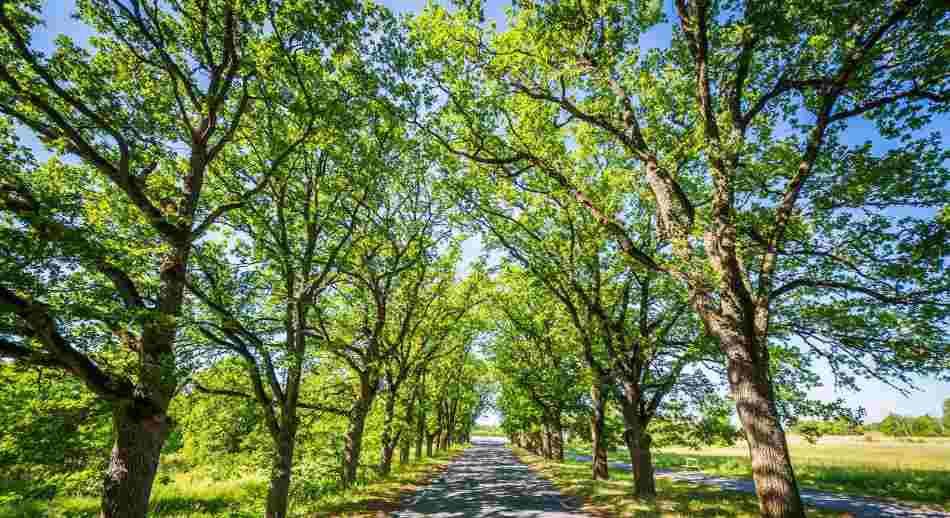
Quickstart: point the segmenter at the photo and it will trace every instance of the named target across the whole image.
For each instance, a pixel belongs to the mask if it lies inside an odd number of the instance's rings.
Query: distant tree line
[[[891,413],[880,422],[869,425],[864,429],[872,431],[879,431],[886,435],[894,437],[925,437],[950,436],[950,428],[946,414],[942,422],[929,414],[918,416],[908,416]]]
[[[876,431],[892,437],[929,437],[950,436],[950,397],[943,401],[943,413],[942,420],[927,414],[919,416],[903,415],[891,413],[881,421],[863,425],[856,420],[843,417],[827,420],[800,420],[790,428],[792,432],[799,434],[811,442],[815,442],[820,436],[833,435],[839,436],[848,435],[861,435],[870,431]]]

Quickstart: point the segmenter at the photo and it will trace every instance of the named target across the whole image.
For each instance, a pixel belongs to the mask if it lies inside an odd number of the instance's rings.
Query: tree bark
[[[601,386],[596,382],[592,385],[591,392],[591,396],[593,404],[593,410],[590,422],[591,426],[592,450],[592,477],[594,480],[601,479],[609,479],[609,474],[607,460],[607,452],[605,432],[605,405],[606,403]]]
[[[288,517],[289,493],[295,444],[295,432],[284,427],[279,434],[269,485],[266,503],[265,518],[284,518]]]
[[[380,466],[379,469],[381,475],[387,475],[391,472],[392,462],[395,450],[395,442],[390,444],[385,444],[382,446]]]
[[[441,431],[437,445],[439,451],[445,451],[448,446],[450,435],[448,429]]]
[[[637,424],[632,427],[628,427],[623,434],[629,452],[634,480],[634,496],[651,498],[656,496],[655,476],[652,461],[651,443],[652,439],[642,426]]]
[[[725,349],[729,357],[728,370],[731,390],[749,447],[754,481],[759,502],[761,515],[766,518],[804,518],[804,510],[791,461],[786,438],[774,400],[768,369],[768,359],[764,354],[758,356],[759,361],[752,361],[747,354],[743,354],[733,343]]]
[[[419,419],[416,437],[415,448],[415,457],[417,460],[422,458],[422,454],[423,442],[425,441],[426,429],[426,415],[424,411],[418,417]]]
[[[623,383],[624,393],[621,402],[621,408],[625,426],[624,438],[629,454],[634,480],[634,494],[639,497],[646,497],[651,498],[656,496],[656,490],[651,448],[652,439],[646,431],[648,419],[641,414],[641,393],[638,385],[631,381],[627,381]]]
[[[551,431],[547,423],[542,425],[541,437],[542,441],[542,455],[545,459],[549,460],[553,459],[553,456],[551,440]]]
[[[350,413],[350,420],[348,430],[345,438],[343,476],[343,483],[344,487],[348,487],[357,480],[359,461],[360,463],[361,450],[366,418],[369,412],[372,403],[372,399],[366,401],[361,399],[357,401]]]
[[[433,444],[435,440],[438,435],[438,432],[434,434],[426,434],[426,457],[432,457],[433,453],[433,448],[434,444]]]
[[[385,417],[381,441],[381,455],[379,469],[381,475],[388,475],[391,471],[393,455],[398,442],[398,434],[394,433],[395,411],[395,402],[396,396],[394,390],[396,389],[392,389],[386,400]]]
[[[563,463],[564,460],[563,435],[563,428],[561,422],[560,417],[556,417],[552,422],[549,429],[550,435],[549,441],[553,459]]]
[[[401,441],[400,442],[400,451],[399,460],[401,465],[407,464],[410,462],[411,444],[410,440],[409,433],[404,433]]]
[[[104,482],[104,488],[100,518],[143,518],[147,515],[150,493],[159,462],[161,449],[170,431],[167,416],[163,413],[156,413],[150,404],[139,401],[118,403],[113,410],[113,431],[114,443]]]

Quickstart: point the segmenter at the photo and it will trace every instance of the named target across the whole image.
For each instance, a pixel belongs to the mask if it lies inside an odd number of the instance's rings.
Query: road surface
[[[400,512],[394,513],[395,517],[410,518],[420,517],[463,518],[495,517],[502,518],[575,518],[585,516],[579,509],[579,503],[562,495],[547,481],[539,477],[524,464],[517,460],[502,439],[482,438],[473,438],[473,445],[452,462],[449,467],[428,485],[403,498]]]

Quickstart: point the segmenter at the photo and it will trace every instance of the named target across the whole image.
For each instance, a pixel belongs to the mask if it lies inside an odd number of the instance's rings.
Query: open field
[[[801,486],[811,488],[863,496],[871,496],[932,505],[946,509],[950,508],[950,439],[921,439],[916,442],[900,441],[872,434],[873,441],[869,442],[862,437],[824,437],[814,446],[795,436],[790,437],[790,446],[793,463]],[[657,450],[654,457],[657,467],[678,469],[684,467],[686,457],[696,458],[701,469],[706,473],[742,478],[752,478],[748,451],[740,441],[734,447],[719,447],[694,450],[687,448],[666,448]],[[609,453],[612,461],[630,462],[625,449],[621,448]]]
[[[208,518],[225,516],[229,518],[255,518],[263,515],[267,484],[265,473],[253,473],[241,478],[216,480],[212,474],[202,469],[183,469],[172,462],[160,470],[152,493],[150,517],[167,518]],[[292,490],[291,516],[303,517],[328,516],[376,516],[377,512],[397,509],[401,492],[408,491],[420,484],[447,465],[450,459],[462,451],[464,447],[459,446],[404,466],[395,465],[391,476],[358,485],[347,491],[315,494],[299,476]],[[17,488],[6,486],[0,480],[0,518],[82,518],[98,516],[100,502],[98,498],[84,497],[58,497],[49,502],[42,498],[28,499],[14,499]]]
[[[727,491],[711,486],[696,486],[663,478],[657,480],[657,498],[652,501],[641,501],[631,497],[632,476],[629,472],[617,469],[610,469],[611,480],[590,480],[590,463],[571,461],[561,463],[546,461],[542,458],[516,448],[516,455],[555,484],[564,494],[581,497],[586,503],[585,510],[594,516],[674,517],[687,516],[726,516],[740,518],[750,518],[759,516],[758,504],[755,495]],[[841,513],[809,509],[809,516],[823,518],[838,517]]]

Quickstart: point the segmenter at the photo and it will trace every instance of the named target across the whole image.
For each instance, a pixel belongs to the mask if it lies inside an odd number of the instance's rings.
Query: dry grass
[[[433,478],[447,467],[449,463],[466,448],[460,446],[456,446],[431,458],[425,458],[418,462],[396,467],[390,476],[363,486],[356,487],[348,491],[332,495],[307,506],[312,510],[304,514],[307,516],[320,517],[358,517],[362,518],[386,516],[399,509],[401,497],[425,485]]]
[[[827,437],[813,445],[793,436],[790,440],[790,449],[797,476],[802,487],[858,495],[892,499],[950,509],[950,440],[930,440],[913,443],[877,437],[870,443],[860,438]],[[657,451],[656,464],[661,467],[677,468],[683,466],[686,457],[697,458],[703,471],[713,474],[749,478],[751,473],[748,449],[738,446],[698,449],[668,448]],[[627,461],[625,452],[611,454],[612,460]]]

